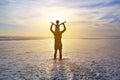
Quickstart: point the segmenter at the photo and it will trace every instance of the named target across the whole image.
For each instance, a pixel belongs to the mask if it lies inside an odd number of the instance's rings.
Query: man
[[[54,55],[54,59],[56,59],[57,52],[59,49],[59,59],[62,60],[62,43],[61,39],[62,37],[62,33],[66,31],[66,28],[64,23],[63,23],[59,24],[59,20],[57,20],[55,25],[53,22],[50,28],[51,31],[54,35],[54,51],[55,49]],[[60,29],[60,25],[62,24],[64,28],[61,32]],[[54,24],[55,26],[55,30],[54,32],[52,28]]]

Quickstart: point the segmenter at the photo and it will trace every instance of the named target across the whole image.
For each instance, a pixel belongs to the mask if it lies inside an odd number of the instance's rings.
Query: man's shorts
[[[62,49],[62,44],[58,44],[60,45],[54,45],[54,49]]]

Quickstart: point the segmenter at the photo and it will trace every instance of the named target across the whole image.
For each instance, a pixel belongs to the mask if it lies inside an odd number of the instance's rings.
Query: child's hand
[[[56,25],[52,22],[49,22],[53,25]]]

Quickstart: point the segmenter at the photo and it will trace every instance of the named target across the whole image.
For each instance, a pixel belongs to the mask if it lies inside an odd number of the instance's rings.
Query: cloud
[[[57,9],[58,7],[58,10],[62,10],[60,7],[61,7],[65,8],[63,10],[66,9],[66,12],[72,12],[73,16],[84,16],[84,19],[89,20],[94,19],[99,20],[103,20],[103,17],[105,21],[105,17],[109,15],[109,16],[113,16],[112,17],[107,19],[109,19],[113,18],[113,17],[115,18],[113,19],[118,21],[118,15],[110,15],[110,13],[115,13],[119,13],[118,10],[116,10],[116,12],[113,11],[113,9],[119,9],[115,5],[119,6],[120,2],[119,0],[108,0],[110,1],[104,0],[83,0],[85,1],[81,0],[49,0],[51,1],[45,0],[0,0],[0,10],[1,14],[0,15],[1,19],[0,21],[6,21],[12,19],[12,20],[21,19],[30,19],[35,18],[46,15],[48,11],[48,10],[52,10],[53,11],[52,9],[56,8]],[[72,9],[73,11],[73,12],[71,11]],[[62,12],[64,11],[60,11]],[[78,18],[77,20],[79,20]],[[50,12],[51,14],[51,11]]]
[[[110,13],[111,14],[106,14],[106,15],[100,18],[100,20],[109,20],[110,19],[112,23],[120,23],[120,15],[114,15]]]
[[[61,14],[65,16],[63,17],[67,17],[67,21],[70,22],[77,24],[83,24],[86,26],[92,26],[92,28],[96,28],[100,27],[105,28],[105,27],[110,28],[108,27],[112,26],[110,25],[119,27],[120,21],[120,8],[119,10],[120,5],[120,1],[118,0],[81,0],[0,0],[0,24],[3,26],[8,27],[4,25],[1,24],[8,24],[9,27],[9,25],[12,27],[10,24],[19,26],[40,26],[38,25],[43,24],[43,21],[46,21],[47,23],[47,19],[52,17],[57,14],[59,15]],[[0,28],[1,30],[1,25]],[[117,29],[119,30],[118,27]],[[17,26],[16,28],[18,28]]]
[[[113,0],[111,1],[107,4],[105,5],[108,6],[120,5],[120,0]]]

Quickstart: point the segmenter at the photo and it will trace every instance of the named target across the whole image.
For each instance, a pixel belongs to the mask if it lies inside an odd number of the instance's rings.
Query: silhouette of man
[[[66,31],[66,28],[64,23],[63,23],[59,24],[59,20],[57,20],[55,25],[53,22],[50,28],[50,29],[54,36],[54,59],[56,59],[57,52],[59,49],[59,58],[61,61],[62,57],[62,43],[61,39],[62,37],[62,33]],[[61,32],[60,29],[60,25],[62,24],[64,28]],[[55,26],[55,30],[54,32],[52,28],[54,24]]]

